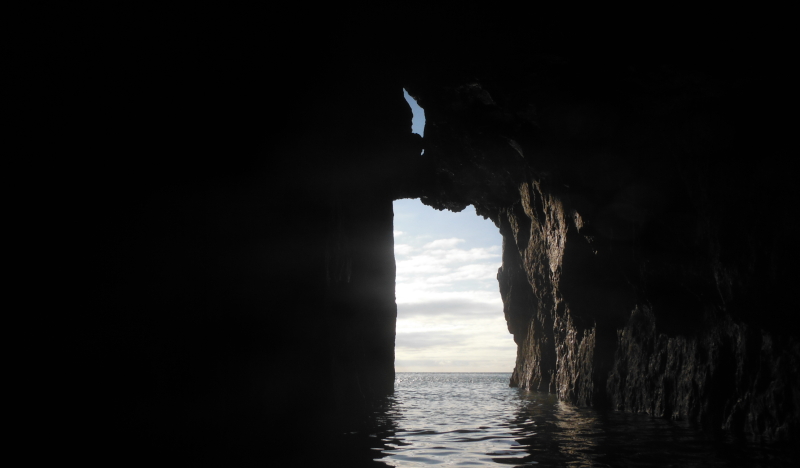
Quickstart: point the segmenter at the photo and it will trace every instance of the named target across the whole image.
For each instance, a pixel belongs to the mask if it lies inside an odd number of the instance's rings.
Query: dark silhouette
[[[58,64],[58,88],[46,88],[42,97],[59,96],[52,118],[71,136],[59,143],[79,160],[70,193],[82,239],[74,248],[87,253],[80,278],[92,353],[77,387],[91,389],[83,418],[93,427],[89,457],[111,466],[141,460],[185,465],[250,466],[306,446],[307,420],[337,408],[353,408],[392,391],[395,317],[392,200],[412,196],[437,209],[461,210],[470,203],[498,225],[504,237],[503,266],[498,274],[508,325],[521,349],[512,384],[551,391],[569,402],[695,420],[713,430],[729,430],[768,440],[797,438],[800,415],[797,332],[789,320],[794,310],[797,255],[789,237],[797,230],[796,189],[783,141],[791,127],[784,110],[793,108],[782,27],[764,27],[755,13],[715,22],[699,13],[669,26],[581,19],[542,11],[529,17],[489,3],[455,10],[358,11],[371,20],[357,23],[353,12],[221,11],[130,11],[79,24],[75,47],[53,45],[44,59]],[[418,99],[427,117],[424,145],[413,138],[403,88]]]

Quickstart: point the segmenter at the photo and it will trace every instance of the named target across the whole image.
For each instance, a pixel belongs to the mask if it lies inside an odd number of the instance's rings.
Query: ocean
[[[524,467],[764,467],[797,466],[796,449],[786,444],[765,445],[736,439],[726,434],[712,435],[687,423],[654,418],[644,415],[580,408],[557,401],[553,395],[508,387],[510,373],[396,373],[395,394],[377,403],[367,414],[354,415],[349,422],[338,425],[338,434],[331,434],[326,455],[317,459],[324,464],[327,458],[333,466],[410,467],[449,466]]]

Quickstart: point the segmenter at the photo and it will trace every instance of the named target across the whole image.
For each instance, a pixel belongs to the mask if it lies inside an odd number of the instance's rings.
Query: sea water
[[[548,467],[555,466],[586,467],[752,467],[797,466],[796,449],[785,444],[763,445],[709,434],[685,423],[637,415],[575,407],[556,400],[553,395],[508,387],[510,373],[398,373],[395,382],[395,393],[378,404],[356,425],[343,425],[330,442],[337,446],[329,453],[338,464],[351,462],[353,466],[396,467],[462,466]]]

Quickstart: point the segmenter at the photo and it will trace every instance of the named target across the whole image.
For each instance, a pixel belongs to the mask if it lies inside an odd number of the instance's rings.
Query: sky
[[[439,211],[424,205],[417,198],[394,201],[394,223],[395,257],[397,264],[396,294],[398,309],[395,368],[399,372],[511,372],[514,366],[516,346],[507,330],[496,275],[501,262],[501,237],[494,223],[479,216],[471,205],[459,213]],[[422,134],[424,119],[422,111],[406,93],[414,114],[413,132]]]

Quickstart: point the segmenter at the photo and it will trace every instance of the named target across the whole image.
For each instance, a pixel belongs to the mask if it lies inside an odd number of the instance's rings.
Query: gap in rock
[[[425,115],[424,111],[418,104],[415,99],[411,97],[405,89],[403,89],[404,96],[412,111],[413,116],[412,121],[412,132],[424,137],[425,119]],[[424,155],[424,149],[422,153]]]
[[[423,204],[417,199],[402,199],[394,202],[395,257],[397,264],[396,293],[398,312],[395,358],[396,372],[513,372],[516,355],[516,346],[506,324],[496,276],[501,263],[502,238],[494,223],[477,215],[471,206],[459,213],[436,210]]]

